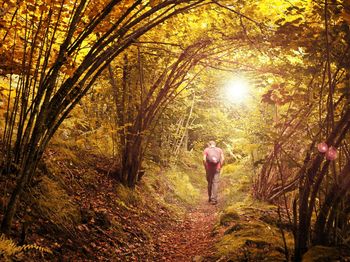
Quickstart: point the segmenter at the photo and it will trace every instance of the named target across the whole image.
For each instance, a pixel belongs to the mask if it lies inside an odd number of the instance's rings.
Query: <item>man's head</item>
[[[209,141],[208,144],[210,147],[215,147],[216,145],[215,141]]]

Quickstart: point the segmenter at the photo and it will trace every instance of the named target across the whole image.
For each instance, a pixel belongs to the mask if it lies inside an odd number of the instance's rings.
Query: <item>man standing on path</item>
[[[219,182],[220,170],[223,165],[224,160],[224,156],[223,152],[221,148],[217,147],[215,141],[209,141],[208,146],[204,151],[203,154],[203,162],[206,172],[206,176],[208,184],[208,190],[209,202],[213,204],[217,204],[218,184]]]

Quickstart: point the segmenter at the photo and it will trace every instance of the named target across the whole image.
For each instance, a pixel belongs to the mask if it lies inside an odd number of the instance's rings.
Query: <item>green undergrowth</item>
[[[224,235],[216,245],[217,251],[217,256],[223,261],[286,261],[284,242],[281,233],[281,227],[285,235],[286,242],[289,249],[293,246],[293,237],[285,217],[280,218],[276,206],[253,199],[251,191],[253,172],[250,168],[249,163],[242,161],[238,163],[226,165],[223,170],[222,179],[225,184],[223,192],[226,201],[224,206],[220,213],[219,219],[214,232],[220,232]]]
[[[162,168],[154,163],[150,162],[146,164],[146,174],[143,182],[144,186],[156,200],[170,210],[174,212],[174,215],[183,214],[187,208],[193,206],[199,201],[201,189],[205,187],[206,184],[203,173],[200,166],[197,154],[192,152],[186,152],[176,163],[170,164],[167,168]]]
[[[175,166],[180,170],[188,174],[189,182],[197,188],[206,188],[205,170],[202,164],[202,152],[190,151],[185,151],[179,159],[175,162]]]
[[[164,175],[167,179],[169,183],[169,188],[170,190],[165,197],[169,199],[174,198],[178,199],[179,200],[185,204],[191,205],[195,204],[198,200],[200,193],[199,189],[194,186],[190,181],[190,179],[188,173],[178,169],[178,168],[174,167],[173,169],[167,170],[163,173]]]

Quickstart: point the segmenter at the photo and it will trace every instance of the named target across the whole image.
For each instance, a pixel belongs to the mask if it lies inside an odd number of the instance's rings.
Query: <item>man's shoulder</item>
[[[217,147],[218,150],[222,152],[224,151],[219,147]]]

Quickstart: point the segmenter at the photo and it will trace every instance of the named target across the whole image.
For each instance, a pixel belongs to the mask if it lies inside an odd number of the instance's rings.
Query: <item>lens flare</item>
[[[336,159],[337,157],[337,152],[336,148],[335,148],[331,146],[326,153],[326,158],[327,160],[331,160],[331,161]]]
[[[327,152],[328,148],[328,145],[324,142],[322,142],[318,144],[317,147],[319,152],[323,153]]]
[[[232,102],[238,102],[238,103],[242,102],[246,100],[249,94],[249,87],[248,82],[245,78],[241,77],[235,77],[227,82],[225,88],[225,93],[226,99],[227,99]]]

